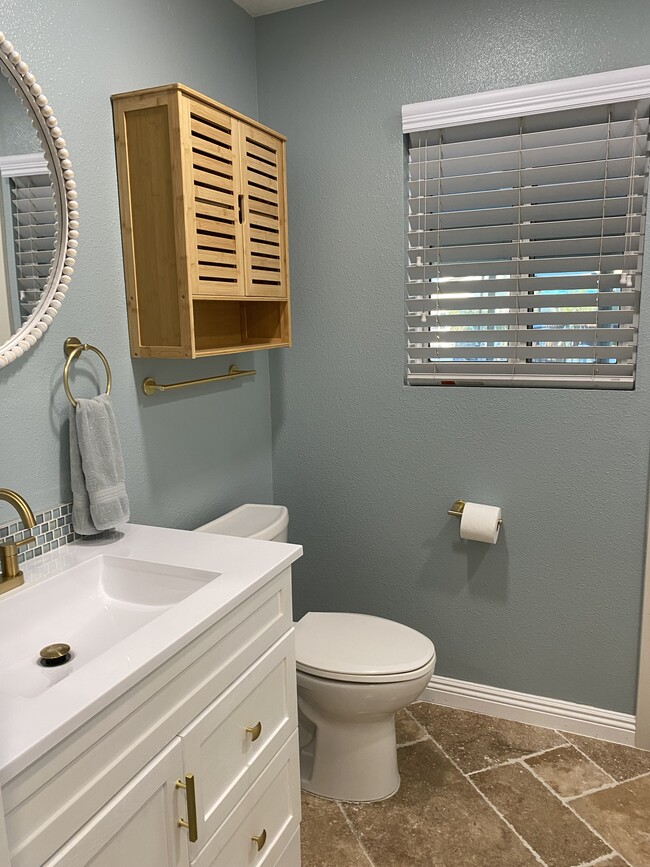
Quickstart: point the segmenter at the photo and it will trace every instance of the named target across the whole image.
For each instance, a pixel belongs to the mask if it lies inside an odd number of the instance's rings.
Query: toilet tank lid
[[[341,675],[356,676],[382,676],[403,674],[415,671],[427,665],[435,656],[435,648],[430,639],[410,627],[390,620],[374,616],[349,613],[309,612],[295,625],[296,637],[296,656],[299,669],[319,673],[324,677]]]
[[[283,530],[288,526],[288,511],[285,506],[266,504],[245,504],[196,529],[201,532],[268,540],[272,540]]]

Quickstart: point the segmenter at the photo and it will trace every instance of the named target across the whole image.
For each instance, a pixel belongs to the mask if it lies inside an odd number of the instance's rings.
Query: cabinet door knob
[[[261,733],[262,729],[262,725],[259,720],[254,726],[250,726],[246,727],[245,731],[250,735],[251,741],[256,741],[259,737]]]
[[[186,774],[185,781],[177,780],[175,784],[175,789],[186,789],[188,812],[188,820],[178,819],[178,826],[188,829],[190,842],[196,842],[198,838],[198,828],[196,798],[194,774]]]
[[[261,834],[258,836],[254,836],[250,839],[255,843],[256,843],[258,852],[261,851],[265,844],[267,839],[267,834],[266,829],[263,829]]]

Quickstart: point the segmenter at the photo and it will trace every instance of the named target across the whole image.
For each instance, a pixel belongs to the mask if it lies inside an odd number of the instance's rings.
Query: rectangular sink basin
[[[216,578],[220,573],[153,563],[148,561],[105,555],[100,555],[55,577],[8,595],[0,604],[0,653],[3,663],[0,669],[0,692],[29,698],[38,696],[103,653],[115,652],[120,642]],[[39,660],[40,649],[54,643],[63,643],[71,646],[70,661],[55,667],[44,667]]]

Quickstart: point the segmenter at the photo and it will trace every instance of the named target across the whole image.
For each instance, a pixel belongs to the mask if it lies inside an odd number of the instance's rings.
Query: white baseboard
[[[420,700],[464,710],[487,714],[499,718],[546,727],[633,746],[635,738],[635,716],[561,700],[532,695],[440,676],[434,675]]]

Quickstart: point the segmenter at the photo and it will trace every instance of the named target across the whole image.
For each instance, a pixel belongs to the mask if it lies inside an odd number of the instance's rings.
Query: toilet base
[[[301,785],[304,791],[327,799],[352,802],[369,802],[387,799],[396,793],[400,784],[397,760],[394,713],[390,713],[372,720],[365,719],[361,722],[343,722],[325,718],[312,707],[309,711],[310,721],[301,715]]]
[[[372,803],[390,799],[392,797],[398,792],[401,784],[401,778],[396,789],[385,797],[381,798],[374,798],[367,800],[357,800],[350,798],[332,798],[318,792],[313,791],[309,788],[309,784],[305,783],[301,777],[301,790],[305,793],[323,800],[335,802],[342,802],[354,804]]]

